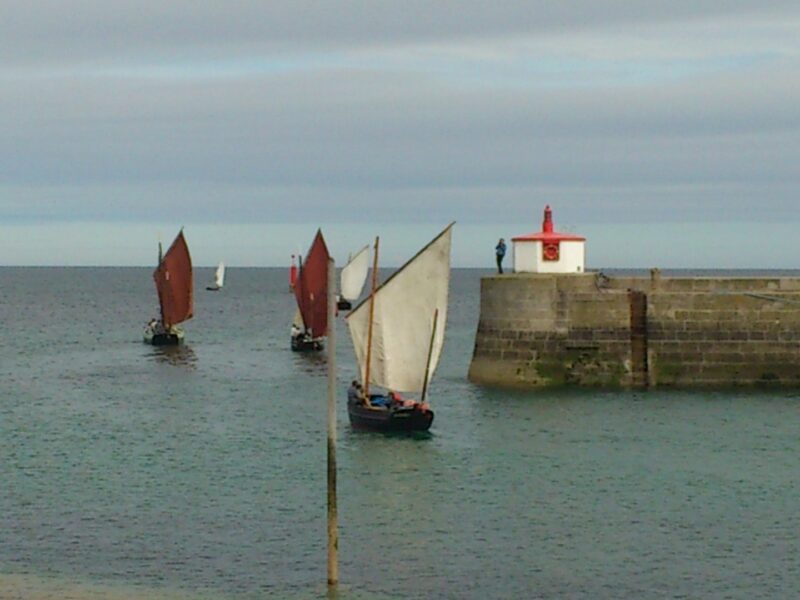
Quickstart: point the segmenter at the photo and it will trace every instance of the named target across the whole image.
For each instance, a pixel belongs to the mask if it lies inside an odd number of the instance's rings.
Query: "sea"
[[[329,591],[326,584],[326,440],[327,352],[300,355],[289,350],[289,331],[296,303],[288,288],[287,269],[231,268],[222,292],[204,291],[213,278],[213,268],[195,268],[195,317],[185,324],[186,345],[162,350],[142,343],[142,329],[158,308],[151,268],[0,268],[0,599],[344,599],[598,599],[699,598],[770,599],[800,597],[800,390],[635,391],[573,390],[510,391],[481,388],[467,381],[479,312],[480,279],[492,270],[455,269],[452,274],[445,348],[429,394],[436,417],[429,435],[389,436],[350,429],[344,397],[357,368],[345,321],[337,319],[339,586]]]

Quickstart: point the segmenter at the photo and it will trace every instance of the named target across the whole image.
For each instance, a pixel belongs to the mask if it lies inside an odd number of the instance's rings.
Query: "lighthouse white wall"
[[[559,261],[544,261],[542,255],[542,242],[537,240],[518,240],[513,242],[513,258],[514,272],[549,273],[582,273],[585,269],[585,241],[560,241]]]

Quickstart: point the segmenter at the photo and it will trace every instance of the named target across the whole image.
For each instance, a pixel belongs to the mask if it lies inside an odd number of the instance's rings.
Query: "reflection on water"
[[[405,440],[428,441],[434,439],[435,432],[431,430],[425,431],[390,431],[378,432],[367,429],[356,428],[352,428],[348,430],[347,436],[352,436],[351,442],[354,446],[359,444],[359,438],[362,437],[366,439],[373,438],[394,439]]]
[[[150,355],[155,361],[177,366],[185,367],[192,370],[196,369],[197,356],[190,346],[184,344],[180,344],[175,346],[153,346],[152,351]]]
[[[327,351],[323,351],[305,352],[293,352],[294,362],[295,367],[310,375],[324,375],[327,371]]]

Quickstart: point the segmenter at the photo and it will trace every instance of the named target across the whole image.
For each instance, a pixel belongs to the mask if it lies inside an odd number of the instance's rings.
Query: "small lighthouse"
[[[541,232],[519,236],[512,238],[513,248],[513,263],[515,272],[544,273],[584,273],[585,261],[585,238],[577,235],[556,232],[553,228],[552,210],[548,204],[544,210],[544,217]]]

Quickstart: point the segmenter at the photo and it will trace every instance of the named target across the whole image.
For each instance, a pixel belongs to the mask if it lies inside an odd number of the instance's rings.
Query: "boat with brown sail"
[[[348,414],[352,427],[383,431],[427,431],[433,422],[434,414],[428,403],[429,384],[438,364],[445,338],[450,272],[451,224],[382,284],[377,286],[378,239],[376,239],[371,293],[345,317],[348,325],[363,386],[363,393],[348,395]],[[418,394],[419,400],[403,398],[400,393]],[[369,391],[372,384],[385,391]]]
[[[304,261],[300,265],[294,287],[294,291],[298,309],[291,326],[291,350],[301,352],[322,350],[324,346],[324,338],[327,334],[328,326],[328,269],[329,253],[322,232],[318,230]]]
[[[157,346],[176,345],[184,340],[184,331],[178,325],[192,317],[194,308],[193,297],[193,274],[191,258],[182,229],[165,254],[162,257],[161,246],[159,242],[159,260],[153,276],[159,300],[160,310],[160,320],[152,319],[144,329],[144,342]]]

